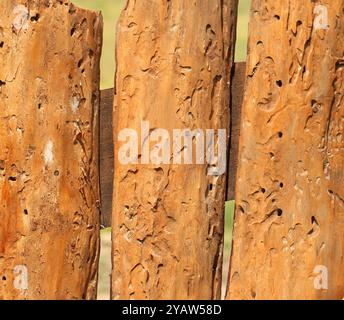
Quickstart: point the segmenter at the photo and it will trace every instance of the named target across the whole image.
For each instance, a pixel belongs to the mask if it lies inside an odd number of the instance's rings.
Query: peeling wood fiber
[[[223,219],[226,190],[226,174],[216,177],[207,175],[208,165],[157,165],[151,164],[123,165],[119,162],[118,153],[121,145],[118,139],[119,132],[126,127],[141,132],[141,121],[150,121],[151,135],[155,128],[166,128],[172,137],[172,129],[229,129],[229,78],[232,62],[237,2],[232,0],[172,1],[155,0],[151,1],[128,1],[120,18],[117,35],[117,67],[114,109],[114,127],[115,161],[113,209],[113,254],[112,299],[209,299],[220,298],[223,237]]]
[[[243,107],[236,192],[236,210],[233,247],[229,280],[228,299],[342,299],[344,295],[344,191],[343,185],[344,171],[344,108],[343,104],[344,86],[344,3],[340,0],[308,1],[254,0],[252,4],[246,89]],[[328,289],[319,290],[314,284],[317,280],[317,265],[328,269]],[[328,28],[319,27],[318,4],[326,7],[328,14]]]
[[[79,9],[67,1],[48,1],[0,0],[0,200],[0,299],[90,299],[96,297],[97,271],[99,252],[99,196],[98,155],[99,62],[101,51],[102,18],[99,13]],[[18,276],[15,272],[17,265],[27,268],[28,287],[18,286]]]

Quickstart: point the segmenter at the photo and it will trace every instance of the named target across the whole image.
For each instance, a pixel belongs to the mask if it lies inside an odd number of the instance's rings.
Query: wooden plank
[[[238,150],[240,130],[241,110],[243,100],[245,83],[246,67],[246,62],[235,63],[234,69],[234,73],[232,78],[231,93],[231,127],[230,136],[229,153],[228,176],[227,182],[228,186],[227,200],[231,200],[235,199],[235,195],[236,175],[238,164]]]
[[[112,119],[113,100],[114,94],[114,89],[112,88],[101,91],[100,112],[100,179],[102,212],[101,219],[101,225],[104,227],[110,227],[111,225],[112,199],[113,187],[114,159],[113,132]]]
[[[235,224],[228,295],[228,299],[307,299],[342,299],[344,291],[344,137],[344,65],[343,61],[344,43],[344,16],[337,13],[344,11],[343,0],[308,1],[290,0],[252,1],[246,86],[242,114],[239,154],[240,160],[237,177]]]
[[[99,158],[99,67],[102,37],[102,19],[100,13],[77,8],[68,1],[20,1],[0,1],[0,171],[0,299],[58,300],[63,299],[96,299],[99,250]]]
[[[173,129],[200,129],[205,136],[208,129],[214,129],[216,135],[221,135],[218,130],[229,128],[230,73],[232,66],[236,9],[237,0],[210,0],[194,1],[176,0],[172,2],[166,1],[130,2],[123,11],[118,25],[117,46],[116,93],[114,107],[115,171],[112,231],[113,249],[112,299],[220,299],[222,266],[223,214],[226,195],[226,180],[225,163],[217,175],[211,171],[215,168],[210,162],[183,164],[176,163],[179,155],[192,149],[181,142],[179,147],[173,137]],[[148,153],[139,148],[137,155],[131,153],[136,161],[125,164],[118,156],[126,144],[120,140],[119,133],[125,133],[139,136],[147,147]],[[154,147],[157,140],[169,146],[162,153],[167,157],[154,161],[148,154],[160,149],[156,157],[162,156],[161,147]],[[225,160],[229,133],[227,129],[220,144]],[[147,130],[143,129],[142,121],[148,121]],[[122,159],[128,153],[122,152]]]

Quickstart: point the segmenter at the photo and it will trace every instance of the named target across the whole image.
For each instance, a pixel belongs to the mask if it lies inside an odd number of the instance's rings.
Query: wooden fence
[[[57,0],[45,1],[4,0],[0,2],[0,217],[0,299],[94,299],[96,294],[99,252],[100,225],[112,228],[112,299],[219,299],[221,295],[225,199],[236,201],[234,231],[227,292],[227,299],[344,299],[344,209],[343,179],[344,167],[344,113],[343,109],[344,49],[344,4],[341,0],[308,1],[256,0],[252,2],[250,25],[249,52],[246,63],[233,63],[238,0],[168,1],[127,1],[118,24],[116,53],[117,61],[115,88],[99,92],[99,63],[101,54],[102,24],[101,14],[77,8],[68,1]],[[225,174],[209,175],[213,163],[188,164],[150,163],[141,149],[132,163],[124,165],[120,160],[123,129],[139,131],[143,149],[160,127],[169,133],[175,129],[226,130],[227,168]],[[150,128],[142,133],[142,121],[149,122]],[[180,146],[179,154],[189,146]]]

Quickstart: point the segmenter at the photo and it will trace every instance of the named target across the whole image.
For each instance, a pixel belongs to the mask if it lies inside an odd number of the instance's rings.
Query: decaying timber
[[[99,91],[99,64],[101,45],[102,19],[98,13],[79,9],[67,1],[46,1],[0,0],[0,220],[0,299],[90,299],[96,297],[97,271],[99,248],[98,125]]]
[[[113,207],[113,254],[112,299],[208,299],[220,297],[222,258],[223,215],[226,192],[226,174],[215,176],[207,175],[207,170],[211,169],[208,164],[167,164],[173,157],[164,158],[164,164],[153,164],[143,149],[153,149],[159,128],[164,129],[172,136],[173,129],[199,129],[204,132],[208,129],[229,129],[229,76],[232,63],[237,1],[228,0],[176,1],[128,1],[119,21],[117,36],[117,67],[114,109],[115,169]],[[136,131],[144,148],[139,151],[137,164],[124,165],[119,161],[120,149],[123,144],[118,137],[125,128]],[[149,122],[149,130],[142,130],[142,121]],[[178,153],[185,151],[181,146]]]
[[[228,299],[342,299],[344,295],[344,147],[344,107],[343,103],[344,87],[344,4],[342,0],[312,1],[254,0],[252,5],[250,27],[249,54],[247,65],[247,76],[242,119],[236,194],[237,203],[234,231],[234,243],[229,280]]]

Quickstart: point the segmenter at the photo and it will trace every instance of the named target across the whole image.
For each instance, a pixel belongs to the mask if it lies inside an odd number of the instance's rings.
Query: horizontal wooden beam
[[[112,198],[114,163],[113,131],[112,126],[112,117],[114,89],[101,90],[100,117],[100,179],[101,191],[102,213],[101,223],[103,227],[111,227]],[[246,65],[243,61],[235,64],[232,81],[231,100],[232,98],[231,109],[231,132],[230,151],[228,175],[228,200],[234,199],[235,189],[235,179],[238,162],[237,156],[238,150],[241,108],[244,93],[245,75],[245,69]]]
[[[234,68],[234,72],[232,80],[231,93],[231,130],[229,150],[228,178],[227,184],[228,184],[227,200],[231,200],[235,199],[235,187],[236,175],[238,163],[238,152],[240,132],[241,112],[241,108],[243,100],[245,83],[246,66],[246,62],[240,62],[235,64]]]
[[[100,112],[100,178],[101,196],[102,210],[101,225],[104,227],[111,227],[112,198],[113,183],[114,161],[113,131],[112,128],[112,116],[114,92],[113,88],[101,91]]]

